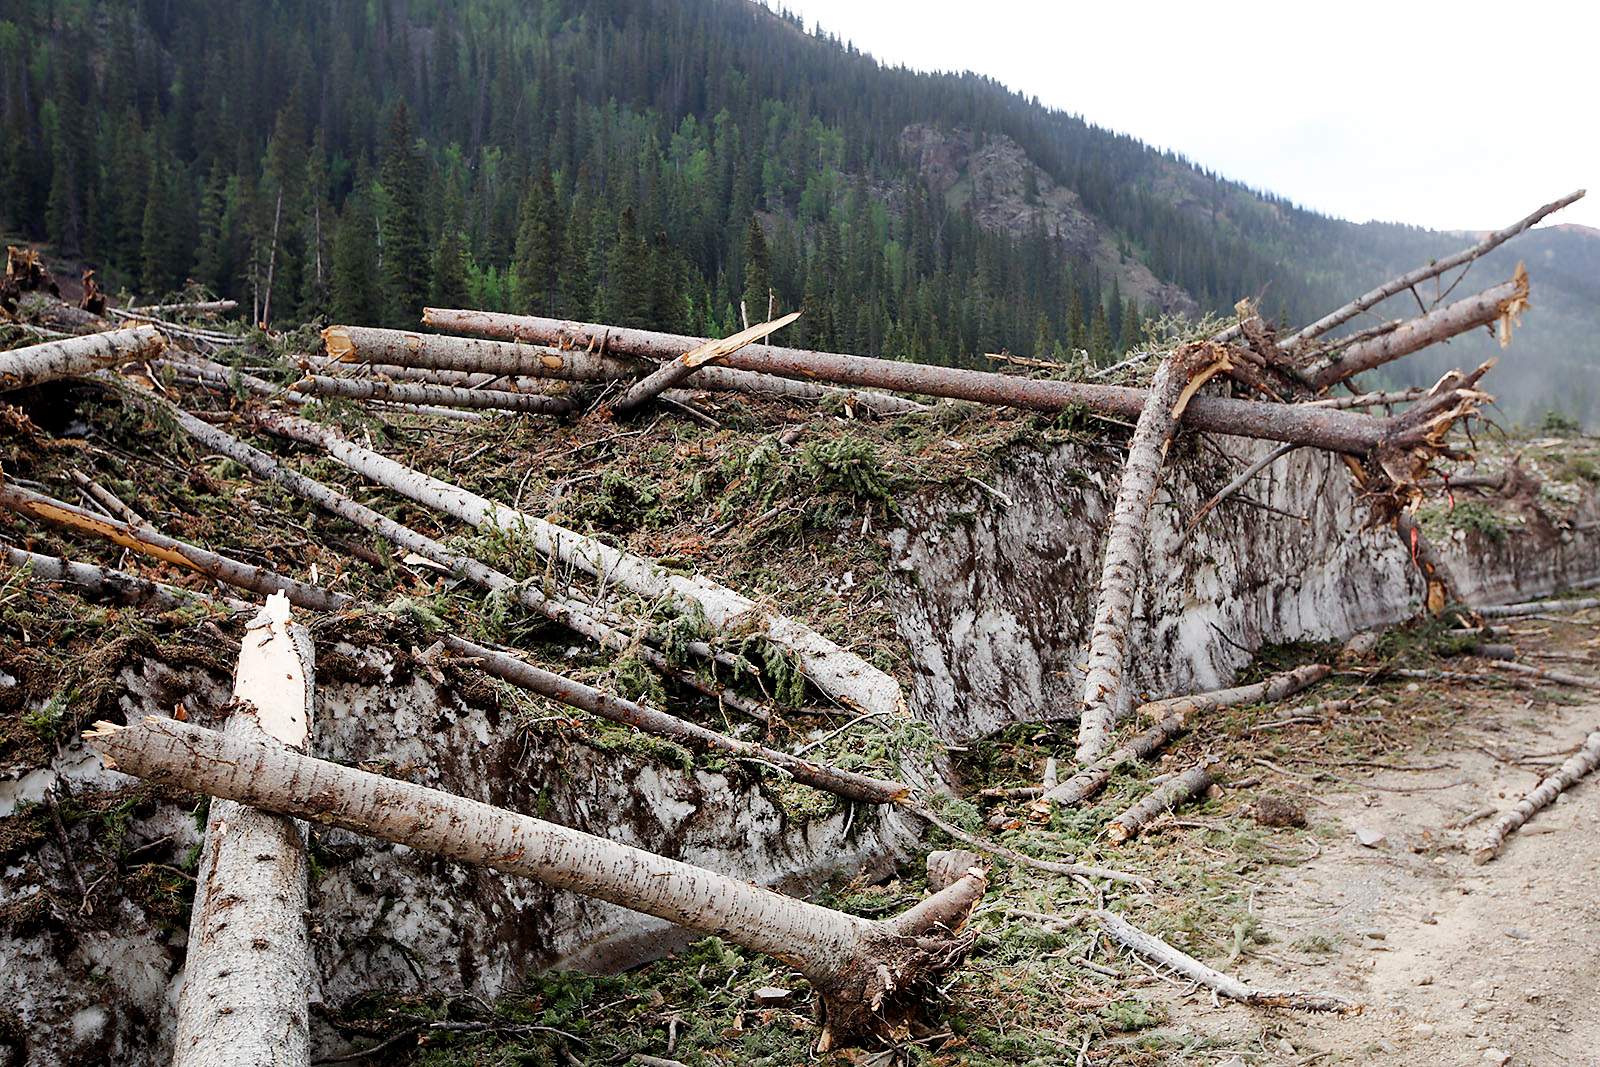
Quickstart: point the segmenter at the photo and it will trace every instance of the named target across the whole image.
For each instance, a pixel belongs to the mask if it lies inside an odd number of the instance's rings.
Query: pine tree
[[[1075,353],[1086,351],[1089,347],[1088,335],[1084,318],[1084,310],[1080,287],[1072,284],[1068,318],[1068,347]]]
[[[404,328],[415,327],[428,292],[429,261],[423,203],[423,169],[415,143],[415,137],[406,106],[403,102],[396,105],[388,127],[380,176],[386,199],[381,229],[383,272],[385,284],[383,318],[391,325]]]
[[[551,223],[557,207],[547,171],[542,182],[531,185],[522,200],[513,264],[517,280],[516,302],[518,311],[535,314],[549,313],[559,245]]]
[[[768,248],[763,230],[758,219],[752,215],[746,231],[744,247],[744,281],[742,299],[746,314],[752,325],[766,320],[771,289]]]
[[[1105,306],[1096,300],[1089,335],[1088,347],[1092,361],[1098,364],[1106,363],[1112,352],[1112,341]]]
[[[447,308],[465,307],[468,302],[467,271],[467,255],[459,230],[452,226],[447,226],[443,231],[435,248],[432,263],[432,285],[430,291],[431,306]]]
[[[335,321],[347,324],[365,325],[380,321],[383,309],[383,293],[379,278],[376,223],[366,196],[358,191],[348,198],[338,222],[333,242],[330,314]]]
[[[1136,300],[1130,298],[1124,302],[1123,317],[1121,328],[1119,335],[1121,352],[1127,352],[1138,346],[1141,342],[1141,324]]]

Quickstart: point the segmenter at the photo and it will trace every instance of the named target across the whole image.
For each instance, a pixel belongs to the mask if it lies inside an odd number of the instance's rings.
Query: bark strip
[[[612,406],[614,414],[619,415],[630,413],[691,375],[700,367],[720,360],[748,344],[794,322],[800,317],[800,312],[794,312],[779,319],[749,327],[725,339],[709,341],[663,364],[657,369],[638,381]]]
[[[1113,843],[1121,843],[1139,834],[1150,821],[1208,790],[1214,781],[1210,768],[1211,761],[1207,760],[1172,777],[1113,819],[1106,829],[1106,837]]]
[[[477,527],[496,528],[527,540],[538,553],[602,577],[650,600],[666,598],[684,610],[699,608],[713,629],[730,634],[760,633],[793,655],[802,673],[822,692],[857,710],[904,715],[906,703],[896,680],[792,618],[766,610],[753,601],[702,576],[685,577],[671,573],[653,561],[497,503],[452,484],[431,477],[345,439],[326,427],[289,416],[260,415],[259,422],[272,432],[322,449],[352,470],[416,502],[451,515]]]
[[[1525,268],[1519,264],[1515,277],[1480,294],[1428,312],[1380,336],[1352,345],[1329,357],[1325,363],[1306,368],[1304,372],[1314,387],[1323,389],[1439,342],[1484,325],[1515,318],[1528,304],[1529,282]],[[1502,345],[1508,335],[1502,333]]]
[[[820,992],[825,1009],[822,1049],[853,1039],[911,1005],[922,981],[950,970],[963,960],[972,942],[962,931],[987,886],[986,874],[976,867],[896,919],[871,921],[783,895],[751,883],[571,829],[456,796],[305,756],[281,747],[224,735],[153,715],[126,727],[101,722],[84,737],[106,761],[125,773],[372,836],[465,863],[484,866],[604,900],[706,933],[716,933],[752,950],[777,957],[801,971]]]
[[[163,352],[166,342],[160,331],[150,325],[83,335],[0,352],[0,392],[18,389],[52,380],[83,375],[122,362],[155,358]]]
[[[1534,814],[1553,803],[1561,792],[1600,767],[1600,729],[1589,734],[1579,752],[1568,758],[1555,773],[1545,778],[1510,811],[1502,814],[1488,830],[1483,840],[1472,852],[1474,864],[1485,864],[1498,857],[1509,835],[1526,823]]]
[[[1092,913],[1110,938],[1158,965],[1163,966],[1221,995],[1253,1006],[1290,1008],[1307,1011],[1359,1014],[1363,1007],[1358,1003],[1336,995],[1288,990],[1258,990],[1233,977],[1214,970],[1156,937],[1138,929],[1116,914],[1102,909]]]
[[[1149,396],[1145,389],[1030,378],[991,372],[763,345],[750,345],[726,358],[724,368],[704,368],[696,378],[719,370],[736,369],[808,380],[1051,412],[1077,406],[1120,418],[1138,418]],[[1362,454],[1392,439],[1390,420],[1344,411],[1216,397],[1196,397],[1183,413],[1186,426],[1236,436],[1296,442],[1345,453]],[[599,349],[640,358],[669,359],[700,344],[700,338],[526,316],[486,312],[425,309],[425,322],[438,328],[494,337],[575,347],[569,356]],[[495,365],[458,361],[429,364],[467,370],[527,373],[522,362]],[[460,336],[420,341],[419,350],[474,340]],[[387,358],[383,361],[421,365],[413,359]],[[507,342],[509,352],[532,351]]]
[[[308,866],[304,829],[291,818],[254,809],[232,800],[219,799],[210,806],[201,856],[184,973],[177,1005],[173,1067],[301,1067],[309,1063],[309,993],[314,981],[307,928]],[[281,751],[304,750],[310,731],[314,683],[313,652],[309,633],[291,621],[289,603],[281,593],[273,595],[246,629],[235,679],[233,711],[218,738]]]
[[[1107,747],[1118,711],[1128,640],[1128,629],[1136,592],[1144,542],[1143,535],[1160,468],[1189,396],[1206,378],[1230,365],[1223,350],[1210,344],[1184,347],[1168,357],[1157,371],[1133,435],[1113,512],[1108,526],[1093,629],[1089,645],[1077,754],[1079,764],[1089,764],[1101,756]]]

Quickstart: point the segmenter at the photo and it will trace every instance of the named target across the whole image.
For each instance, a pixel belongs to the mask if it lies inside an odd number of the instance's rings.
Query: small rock
[[[1436,1034],[1436,1027],[1428,1023],[1422,1023],[1413,1028],[1412,1033],[1417,1037],[1423,1039],[1432,1039]]]
[[[765,1006],[773,1006],[785,1003],[792,995],[792,991],[783,987],[767,986],[756,989],[752,995],[757,1004]]]
[[[1509,1062],[1512,1058],[1511,1054],[1503,1051],[1495,1047],[1491,1047],[1484,1051],[1482,1058],[1485,1062],[1501,1067]]]
[[[1266,794],[1256,799],[1253,804],[1253,816],[1259,825],[1270,827],[1287,827],[1302,828],[1307,826],[1308,822],[1305,804],[1296,798],[1275,794]]]
[[[1415,983],[1419,986],[1430,986],[1435,982],[1435,977],[1430,974],[1420,976]]]
[[[1510,927],[1505,932],[1508,937],[1519,940],[1529,940],[1533,936],[1527,931],[1519,927]]]
[[[1360,845],[1369,848],[1378,848],[1386,844],[1387,839],[1384,833],[1376,829],[1368,827],[1362,827],[1355,830],[1355,838]]]
[[[1387,936],[1386,931],[1380,929],[1370,929],[1363,931],[1363,936],[1370,939],[1380,941],[1385,941]]]

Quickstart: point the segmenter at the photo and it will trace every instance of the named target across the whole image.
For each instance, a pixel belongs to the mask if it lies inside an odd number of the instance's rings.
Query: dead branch
[[[1108,782],[1113,772],[1123,764],[1146,758],[1187,729],[1186,717],[1180,713],[1163,718],[1143,732],[1081,770],[1053,789],[1045,791],[1042,799],[1048,802],[1066,804],[1078,803],[1097,792]]]
[[[601,350],[637,358],[670,359],[701,344],[704,339],[543,318],[476,311],[425,309],[424,323],[438,328],[506,339],[501,349],[456,349],[458,345],[488,346],[495,342],[463,337],[450,337],[337,327],[339,336],[324,332],[330,355],[413,365],[447,366],[459,370],[535,373],[542,360],[596,359],[585,353]],[[1148,391],[1134,388],[1022,377],[991,372],[752,344],[726,358],[725,367],[704,369],[698,374],[736,370],[1049,412],[1080,406],[1109,416],[1137,419],[1148,398]],[[1211,432],[1300,443],[1360,456],[1382,444],[1415,443],[1421,434],[1396,435],[1391,420],[1324,408],[1198,396],[1185,408],[1184,425]],[[380,346],[370,347],[364,339],[374,333],[388,335]],[[528,348],[526,342],[566,346],[562,351]],[[464,356],[469,351],[494,352],[500,357],[491,362],[479,356]],[[453,359],[444,354],[452,348],[464,354]]]
[[[612,407],[614,415],[625,415],[635,410],[656,396],[694,374],[697,368],[719,361],[740,348],[797,320],[801,313],[797,311],[772,321],[749,327],[725,339],[709,341],[664,363],[657,369],[633,384],[628,390]]]
[[[173,1067],[213,1067],[221,1063],[303,1065],[309,1063],[309,992],[314,984],[307,924],[308,866],[304,828],[293,820],[223,799],[210,805],[199,866],[184,973],[177,1004]],[[313,652],[309,633],[291,621],[289,601],[280,593],[272,596],[246,630],[237,667],[233,711],[218,737],[286,750],[304,750],[310,733],[314,682]]]
[[[1302,446],[1292,442],[1282,444],[1254,463],[1199,508],[1186,526],[1184,532],[1185,538],[1207,514],[1272,464]]]
[[[1154,884],[1151,879],[1115,870],[1072,862],[1045,860],[1020,853],[994,840],[969,833],[946,820],[925,806],[907,803],[904,808],[936,827],[952,838],[985,852],[1019,865],[1054,874],[1095,878],[1147,888]]]
[[[139,326],[125,329],[78,336],[0,352],[0,391],[9,391],[60,378],[79,376],[123,362],[148,359],[160,356],[167,342],[160,332],[151,326]]]
[[[1305,368],[1304,372],[1314,386],[1322,389],[1479,326],[1501,321],[1501,344],[1506,344],[1509,338],[1509,322],[1517,317],[1528,304],[1529,282],[1526,269],[1519,263],[1515,277],[1480,294],[1431,311],[1381,336],[1349,346],[1328,358],[1326,363]]]
[[[1521,663],[1504,661],[1496,659],[1487,664],[1492,668],[1511,672],[1572,687],[1594,690],[1600,690],[1600,680],[1577,675],[1561,671],[1548,670]]]
[[[1280,349],[1291,351],[1307,342],[1332,330],[1388,298],[1463,264],[1468,264],[1531,227],[1549,215],[1581,199],[1586,191],[1580,190],[1542,207],[1513,225],[1490,234],[1473,246],[1392,279],[1305,327],[1280,343]]]
[[[1204,794],[1214,782],[1210,769],[1212,761],[1208,759],[1164,782],[1149,794],[1114,818],[1106,827],[1106,837],[1113,843],[1121,843],[1139,834],[1150,821],[1160,815],[1172,810],[1185,801]]]
[[[42,581],[70,583],[85,591],[89,596],[121,605],[144,607],[164,612],[210,605],[217,602],[210,596],[151,581],[123,571],[32,552],[0,542],[10,567],[28,568],[31,574]],[[228,600],[225,605],[232,610],[255,610],[243,601]]]
[[[1232,365],[1224,351],[1213,344],[1181,348],[1166,359],[1159,368],[1131,440],[1117,499],[1109,522],[1087,666],[1076,756],[1080,764],[1093,763],[1106,749],[1118,711],[1128,640],[1127,632],[1137,586],[1148,510],[1155,491],[1158,473],[1187,402],[1197,388],[1212,375]]]
[[[1109,937],[1130,950],[1223,996],[1254,1006],[1291,1008],[1306,1011],[1357,1014],[1363,1009],[1359,1003],[1334,995],[1290,990],[1276,991],[1255,989],[1230,976],[1214,970],[1156,937],[1138,929],[1119,916],[1102,909],[1093,913]]]
[[[1500,605],[1481,606],[1472,610],[1486,618],[1500,618],[1524,615],[1556,613],[1572,613],[1600,607],[1600,598],[1577,598],[1531,601]]]
[[[1510,811],[1500,816],[1488,830],[1482,842],[1472,853],[1474,862],[1481,865],[1496,859],[1504,847],[1507,837],[1527,822],[1534,814],[1553,803],[1559,794],[1600,766],[1600,729],[1588,735],[1581,749],[1566,760],[1555,773],[1545,778]]]
[[[1428,396],[1430,391],[1427,387],[1413,387],[1396,391],[1380,391],[1344,397],[1325,398],[1306,402],[1306,406],[1336,409],[1347,409],[1384,406],[1415,401]]]
[[[958,966],[973,943],[962,931],[987,887],[986,874],[977,868],[896,918],[875,922],[785,896],[746,881],[488,805],[263,744],[152,716],[124,727],[102,722],[84,737],[107,762],[125,773],[372,836],[465,863],[488,867],[601,899],[697,930],[717,933],[751,950],[772,955],[798,968],[819,992],[825,1011],[819,1048],[826,1050],[881,1028],[895,1028],[918,1004],[923,982]]]

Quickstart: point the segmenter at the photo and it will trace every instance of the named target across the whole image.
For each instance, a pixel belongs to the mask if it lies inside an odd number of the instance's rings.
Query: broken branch
[[[1473,852],[1473,861],[1481,865],[1495,859],[1503,849],[1508,836],[1517,830],[1539,811],[1553,803],[1559,794],[1576,782],[1600,767],[1600,729],[1588,735],[1581,750],[1567,759],[1555,773],[1542,780],[1536,788],[1519,802],[1513,810],[1502,815],[1489,829],[1483,841]]]

